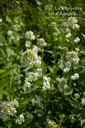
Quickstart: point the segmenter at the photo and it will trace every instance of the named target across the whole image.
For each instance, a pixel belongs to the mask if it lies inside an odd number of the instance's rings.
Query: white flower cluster
[[[85,105],[85,98],[82,98],[81,101],[82,105]]]
[[[30,48],[32,43],[31,41],[27,40],[26,40],[25,44],[26,48]]]
[[[25,79],[24,88],[25,86],[24,90],[26,90],[26,88],[30,88],[31,87],[31,83],[29,81],[28,77],[26,78]]]
[[[17,34],[15,30],[11,31],[13,30],[9,30],[8,29],[7,34],[9,37],[9,41],[13,41],[14,40],[16,44],[22,37],[18,32]],[[18,30],[17,29],[17,31],[18,31]]]
[[[70,70],[72,65],[73,66],[74,66],[78,64],[80,59],[79,59],[78,55],[78,51],[76,50],[80,50],[78,49],[75,50],[77,51],[69,51],[67,52],[66,57],[65,68],[63,70],[64,73],[68,73]],[[73,79],[73,76],[72,77]],[[74,78],[75,78],[75,77],[74,76]]]
[[[14,24],[12,27],[14,31],[18,31],[21,30],[21,26],[18,24]]]
[[[9,42],[13,42],[12,41],[16,44],[19,43],[19,42],[22,37],[21,33],[19,32],[22,31],[23,22],[22,21],[20,18],[21,17],[16,16],[18,17],[14,18],[11,29],[10,28],[7,32]],[[9,18],[11,17],[6,17],[6,21],[11,23],[12,21],[13,20]]]
[[[66,24],[67,28],[66,29],[67,34],[65,36],[68,42],[69,42],[69,38],[73,35],[72,34],[71,30],[74,29],[72,30],[77,29],[79,29],[80,26],[78,24],[78,20],[74,17],[69,17]],[[80,38],[78,37],[77,36],[75,40],[74,38],[74,42],[77,43],[80,41]]]
[[[73,64],[75,65],[78,64],[79,60],[80,60],[78,56],[78,53],[74,51],[71,51],[67,52],[66,58],[68,62],[69,61]]]
[[[31,101],[33,106],[36,105],[41,105],[41,99],[38,97],[37,96],[35,100],[34,97]]]
[[[69,18],[68,19],[67,24],[73,29],[79,29],[80,26],[78,25],[78,21],[75,17],[71,17]]]
[[[77,80],[79,77],[79,75],[80,74],[76,73],[75,74],[71,76],[72,81],[73,80]]]
[[[75,99],[79,99],[80,97],[79,93],[75,93],[74,95]]]
[[[25,44],[26,48],[30,48],[32,44],[32,41],[35,40],[36,37],[35,36],[33,32],[34,31],[29,30],[31,31],[27,31],[25,34],[26,41]]]
[[[39,67],[41,66],[41,57],[39,56],[38,55],[36,51],[35,50],[37,49],[34,48],[32,49],[28,49],[24,52],[23,53],[21,57],[21,62],[22,66],[26,68]]]
[[[31,71],[30,70],[27,74],[26,72],[26,76],[23,89],[25,90],[23,91],[29,90],[27,89],[31,88],[32,84],[32,82],[38,80],[38,78],[42,77],[42,68],[35,68],[33,72]]]
[[[22,114],[18,115],[20,116],[14,121],[18,124],[21,125],[24,121],[24,115]]]
[[[35,72],[31,72],[29,71],[30,72],[26,75],[26,79],[24,79],[28,82],[36,81],[38,78],[42,76],[42,68],[38,68],[33,71]]]
[[[21,31],[21,26],[23,26],[24,25],[21,19],[19,18],[21,17],[16,17],[14,20],[12,27],[13,30],[17,32],[17,31]]]
[[[57,82],[59,83],[58,86],[60,92],[68,91],[66,90],[68,89],[67,80],[66,79],[62,77],[63,78],[57,78]]]
[[[75,40],[74,38],[74,42],[77,44],[80,40],[79,36],[78,38],[77,36]]]
[[[72,34],[70,32],[66,34],[66,38],[67,38],[71,37]]]
[[[9,36],[13,34],[13,31],[9,30],[8,29],[7,35]]]
[[[0,22],[2,22],[2,19],[0,17]]]
[[[1,109],[0,116],[1,114],[0,118],[2,118],[3,120],[7,120],[11,117],[9,116],[15,116],[13,115],[17,113],[17,109],[15,108],[19,107],[19,104],[17,100],[15,99],[12,101],[6,101],[2,102],[2,104],[0,106]]]
[[[70,69],[70,68],[67,67],[63,69],[64,73],[68,73]]]
[[[47,121],[50,128],[58,128],[58,125],[53,121],[49,119]]]
[[[43,91],[48,90],[51,88],[50,81],[50,77],[44,76],[43,77],[43,85],[42,89]]]
[[[43,38],[39,38],[37,41],[37,45],[41,46],[42,47],[47,45],[47,44]]]
[[[32,41],[33,40],[35,40],[35,36],[33,32],[30,30],[31,31],[27,31],[25,34],[25,38]]]
[[[32,84],[32,82],[37,80],[38,78],[42,77],[42,73],[41,62],[41,58],[42,57],[38,56],[38,47],[34,45],[33,44],[33,48],[32,49],[28,49],[22,54],[21,59],[21,63],[22,65],[25,69],[25,78],[26,76],[24,86],[23,88],[25,92],[26,91],[28,87],[29,88],[30,88]],[[27,71],[30,69],[34,69],[31,71]]]

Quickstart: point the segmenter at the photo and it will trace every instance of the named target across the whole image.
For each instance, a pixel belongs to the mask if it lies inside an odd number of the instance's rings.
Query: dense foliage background
[[[62,128],[85,128],[85,4],[84,0],[68,0],[49,0],[45,1],[41,0],[6,0],[4,1],[0,1],[0,63],[0,128]]]

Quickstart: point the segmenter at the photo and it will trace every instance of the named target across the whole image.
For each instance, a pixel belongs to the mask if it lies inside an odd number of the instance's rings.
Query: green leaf
[[[84,123],[85,125],[85,119],[82,119],[81,121],[81,125],[82,127]]]
[[[3,88],[8,86],[9,84],[9,83],[8,79],[3,79],[1,80],[0,81],[0,91],[4,89]]]
[[[31,119],[29,120],[28,120],[20,127],[22,128],[28,124],[33,120]]]
[[[9,128],[11,128],[12,124],[12,122],[10,121],[7,122],[6,120],[5,125]]]
[[[15,67],[12,67],[7,69],[2,73],[1,73],[0,77],[2,78],[7,76],[8,75],[14,70],[15,70]]]
[[[2,91],[1,90],[0,95],[4,95],[8,96],[10,94],[6,91]]]
[[[0,69],[0,74],[6,71],[7,70]]]
[[[32,99],[33,98],[26,98],[28,99],[24,99],[21,103],[19,109],[27,105]]]

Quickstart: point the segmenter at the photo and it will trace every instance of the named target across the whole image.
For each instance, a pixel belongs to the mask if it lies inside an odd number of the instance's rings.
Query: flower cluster
[[[25,34],[25,40],[26,38],[25,45],[26,48],[31,48],[32,44],[32,40],[33,42],[36,38],[33,32],[34,31],[29,30],[31,31],[27,31]]]
[[[21,63],[23,67],[29,68],[36,67],[40,67],[41,65],[41,57],[37,55],[37,54],[34,49],[28,49],[24,52],[23,53],[21,57]]]
[[[79,99],[80,97],[79,93],[75,93],[74,95],[75,99]]]
[[[76,17],[69,17],[67,23],[72,29],[79,29],[80,26],[76,23],[78,23],[78,19],[77,21]]]
[[[69,39],[72,35],[72,30],[77,29],[79,30],[78,20],[74,17],[69,17],[66,23],[67,29],[66,27],[66,32],[67,34],[65,36],[68,42],[69,42]],[[74,40],[75,43],[77,44],[80,40],[79,36],[78,38],[77,36]]]
[[[79,36],[78,38],[77,36],[74,40],[75,43],[77,44],[80,40]]]
[[[71,37],[71,33],[70,32],[66,34],[66,38],[67,38]]]
[[[44,76],[43,77],[43,85],[42,89],[43,91],[48,90],[51,88],[50,81],[50,77]]]
[[[62,77],[63,78],[57,78],[58,86],[60,92],[62,92],[67,91],[68,87],[67,83],[67,79],[66,79]]]
[[[26,79],[25,80],[30,82],[35,81],[40,77],[42,76],[42,68],[38,68],[33,71],[35,72],[29,71],[30,72],[26,75]]]
[[[17,112],[17,108],[19,107],[19,104],[17,100],[15,99],[12,101],[6,101],[2,102],[1,106],[0,104],[1,111],[0,116],[3,120],[7,120],[10,119],[10,116],[14,116]]]
[[[18,115],[20,116],[14,121],[18,124],[21,125],[24,121],[24,115],[22,114]]]
[[[33,97],[32,102],[31,100],[33,107],[35,105],[39,105],[40,107],[41,103],[41,99],[38,97],[37,97],[34,99]]]
[[[67,61],[71,61],[69,62],[75,65],[78,64],[79,60],[80,60],[78,56],[78,53],[75,51],[71,51],[67,52],[67,53],[66,57]]]
[[[26,73],[26,75],[24,83],[24,88],[23,86],[24,91],[25,91],[32,87],[32,82],[36,81],[37,80],[42,77],[42,68],[35,68],[33,72],[31,71],[28,72],[30,73]]]
[[[35,81],[39,78],[42,77],[42,73],[41,62],[42,61],[40,56],[38,54],[38,47],[34,45],[33,44],[33,48],[32,49],[28,49],[24,52],[23,53],[21,57],[21,63],[23,68],[24,66],[25,72],[25,78],[24,87],[24,91],[26,91],[26,89],[31,87],[33,81]],[[32,70],[31,70],[28,72],[29,69],[34,69]]]
[[[76,73],[75,74],[71,76],[72,81],[73,80],[77,80],[79,77],[79,75],[80,74]]]
[[[11,43],[15,42],[13,43],[17,44],[17,42],[19,42],[22,37],[22,34],[19,32],[22,32],[22,28],[24,25],[20,17],[16,16],[18,17],[14,18],[11,28],[7,31],[7,34],[9,42],[13,42]],[[6,19],[7,22],[10,23],[12,22],[12,19],[7,16]]]
[[[25,38],[28,40],[34,40],[35,38],[35,37],[34,33],[30,30],[31,31],[27,31],[25,34]]]
[[[83,106],[84,104],[85,106],[85,98],[82,98],[81,102]]]
[[[67,67],[63,69],[64,74],[65,73],[68,73],[70,69],[70,68]]]
[[[40,47],[45,46],[47,45],[47,44],[43,38],[39,38],[37,41],[37,45],[42,46]]]
[[[49,119],[47,121],[49,127],[52,128],[58,128],[57,124],[53,121]]]
[[[24,67],[25,71],[25,75],[24,88],[23,86],[24,91],[25,91],[32,86],[32,82],[36,81],[37,79],[42,77],[42,67],[41,63],[42,65],[42,60],[40,56],[38,54],[40,49],[41,51],[42,47],[46,46],[47,44],[43,38],[39,38],[39,34],[37,37],[37,41],[35,46],[34,44],[33,46],[32,41],[36,39],[36,38],[33,32],[30,30],[29,32],[28,30],[25,34],[25,38],[26,40],[25,44],[26,48],[29,48],[24,52],[22,53],[21,60],[22,67]],[[42,88],[46,88],[45,85],[46,87],[46,83],[44,80],[44,87]],[[28,72],[29,69],[33,69],[31,70]],[[47,81],[48,86],[49,88],[49,85]]]
[[[2,19],[0,17],[0,22],[2,22]]]

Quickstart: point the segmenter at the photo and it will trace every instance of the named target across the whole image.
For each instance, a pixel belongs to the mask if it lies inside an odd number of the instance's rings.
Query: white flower
[[[78,22],[78,20],[74,17],[70,17],[69,19],[68,17],[68,21],[73,23],[73,24]]]
[[[15,31],[17,31],[21,30],[20,27],[21,29],[20,25],[16,24],[15,24],[12,26]]]
[[[68,60],[65,64],[66,67],[69,68],[71,67],[71,62],[69,61]]]
[[[19,103],[15,98],[13,102],[16,107],[19,107]]]
[[[33,45],[33,50],[36,55],[37,55],[38,51],[38,47],[35,45]]]
[[[31,87],[31,83],[27,81],[29,80],[27,79],[26,77],[24,86],[28,88]]]
[[[71,33],[70,32],[66,34],[66,38],[67,38],[71,37]]]
[[[23,67],[27,67],[30,68],[34,66],[35,65],[36,57],[34,51],[30,49],[28,49],[24,52],[23,53],[21,57],[21,63]]]
[[[80,97],[79,93],[75,93],[74,95],[75,99],[79,99]]]
[[[62,77],[63,78],[57,78],[58,86],[60,92],[63,92],[68,90],[67,80],[66,79]]]
[[[31,31],[27,31],[25,34],[25,38],[30,40],[34,40],[35,38],[35,37],[34,33],[30,30]]]
[[[70,69],[70,68],[67,67],[62,70],[66,73],[68,73]]]
[[[7,101],[2,102],[1,106],[0,104],[1,112],[0,114],[2,119],[4,120],[6,120],[10,118],[10,116],[14,116],[15,114],[16,112],[17,114],[17,109],[15,108],[19,107],[19,104],[17,100],[15,98],[13,101],[9,101],[5,102]],[[3,119],[3,117],[7,117],[5,118]]]
[[[58,126],[54,121],[47,119],[48,126],[51,128],[58,128]]]
[[[66,28],[66,32],[68,32],[68,33],[72,31],[68,28]]]
[[[78,63],[80,59],[78,58],[73,58],[72,62],[75,64],[79,64]]]
[[[73,41],[76,43],[78,43],[80,40],[80,38],[78,37]]]
[[[85,98],[82,98],[81,101],[82,105],[85,105]]]
[[[74,64],[78,64],[78,63],[80,59],[78,57],[78,53],[74,51],[70,51],[68,52],[67,53],[66,58],[69,62],[70,59],[70,62]]]
[[[76,24],[73,24],[72,28],[74,29],[76,29],[74,28],[79,29],[80,25]]]
[[[2,19],[0,19],[0,22],[2,22]]]
[[[44,76],[43,77],[43,85],[42,90],[44,91],[50,89],[50,77]]]
[[[36,105],[40,105],[40,101],[41,103],[40,98],[34,99],[34,97],[31,101],[33,105],[38,104]]]
[[[76,80],[77,79],[79,78],[79,74],[77,73],[74,74]]]
[[[24,118],[23,114],[19,114],[21,115],[15,120],[16,123],[20,125],[25,121]]]
[[[25,81],[26,83],[25,84],[29,84],[30,85],[30,83],[28,83],[28,82],[36,81],[39,77],[41,77],[42,74],[38,72],[35,70],[35,72],[30,72],[27,74],[26,81]],[[29,81],[27,82],[27,81]]]
[[[71,17],[67,19],[69,20],[67,22],[68,26],[69,26],[73,29],[79,29],[80,26],[76,23],[78,23],[78,21],[75,17]]]
[[[7,34],[10,35],[13,33],[11,30],[8,30]]]
[[[79,49],[79,48],[75,48],[75,49],[78,53]]]
[[[76,73],[70,77],[72,78],[70,79],[75,80],[79,78],[79,74],[77,73]]]
[[[46,46],[47,44],[43,38],[39,38],[37,41],[37,44],[40,46]]]
[[[25,45],[28,49],[29,48],[31,47],[31,41],[26,40]]]

